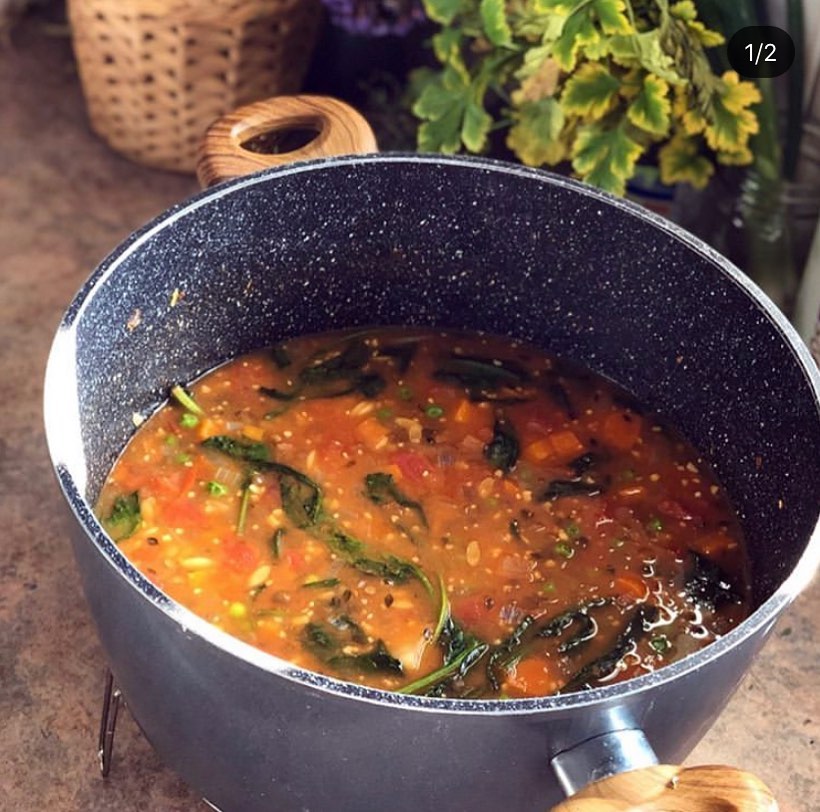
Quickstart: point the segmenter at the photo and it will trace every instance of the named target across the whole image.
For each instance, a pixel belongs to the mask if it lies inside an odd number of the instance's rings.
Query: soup
[[[303,337],[233,360],[186,388],[174,387],[171,400],[137,430],[107,479],[96,509],[103,524],[129,560],[167,594],[219,628],[301,667],[382,689],[443,697],[517,698],[583,690],[646,673],[706,645],[734,627],[749,613],[747,564],[738,522],[720,485],[691,444],[610,382],[522,343],[476,334],[380,328]]]

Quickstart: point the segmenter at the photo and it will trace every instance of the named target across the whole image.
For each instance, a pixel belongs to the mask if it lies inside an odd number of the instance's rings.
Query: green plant
[[[707,28],[698,18],[695,2],[660,0],[424,0],[427,15],[442,26],[431,41],[440,70],[426,69],[414,78],[418,94],[412,110],[419,119],[418,147],[425,151],[484,153],[495,130],[506,130],[506,145],[523,163],[534,166],[559,164],[568,160],[578,177],[616,194],[622,194],[639,158],[654,147],[664,183],[687,182],[702,189],[714,171],[714,162],[744,166],[753,160],[748,140],[759,128],[752,106],[761,100],[757,87],[728,70],[720,76],[713,72],[705,50],[723,43],[723,35]]]

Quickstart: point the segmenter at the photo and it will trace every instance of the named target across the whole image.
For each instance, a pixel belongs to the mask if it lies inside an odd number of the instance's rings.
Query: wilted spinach
[[[103,521],[108,532],[114,541],[119,542],[131,536],[140,524],[141,517],[140,501],[138,491],[129,494],[117,496],[114,500],[110,514]]]
[[[426,528],[428,526],[423,507],[420,502],[413,500],[401,491],[396,484],[392,475],[387,473],[377,472],[365,475],[365,494],[374,504],[381,505],[388,504],[392,502],[409,509],[416,513],[422,526]]]

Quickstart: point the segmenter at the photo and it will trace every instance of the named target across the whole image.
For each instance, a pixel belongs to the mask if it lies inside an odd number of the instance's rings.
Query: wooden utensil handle
[[[619,774],[592,783],[565,801],[552,808],[551,812],[675,812],[777,812],[778,806],[769,788],[759,779],[750,773],[729,766],[701,766],[689,768],[673,765],[657,765]]]
[[[354,109],[343,102],[329,97],[306,95],[274,97],[244,106],[217,120],[208,130],[200,146],[197,170],[198,181],[205,187],[265,168],[313,158],[351,154],[372,153],[378,150],[375,137],[366,120]],[[254,151],[243,146],[253,139],[269,133],[282,133],[296,130],[315,133],[314,137],[302,146],[290,151],[273,153]]]

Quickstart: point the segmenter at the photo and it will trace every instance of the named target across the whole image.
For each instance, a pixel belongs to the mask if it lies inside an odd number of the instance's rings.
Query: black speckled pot
[[[268,810],[543,810],[562,796],[549,759],[593,737],[627,728],[642,729],[662,761],[680,761],[719,713],[777,618],[816,569],[820,551],[816,530],[820,500],[820,383],[810,357],[781,315],[742,275],[706,246],[653,215],[581,185],[538,172],[481,160],[392,155],[318,161],[269,171],[214,188],[163,215],[124,243],[99,267],[71,304],[55,339],[46,377],[45,421],[54,467],[74,518],[74,543],[85,589],[113,669],[135,717],[167,763],[225,812]],[[296,334],[364,324],[419,324],[484,330],[520,337],[585,364],[619,382],[678,425],[712,462],[739,509],[751,548],[756,612],[717,644],[652,675],[575,696],[502,702],[448,701],[396,696],[306,673],[230,638],[167,599],[128,565],[94,519],[90,508],[110,467],[133,430],[132,415],[151,413],[174,381],[187,380],[236,354]],[[185,293],[174,307],[172,291]]]

